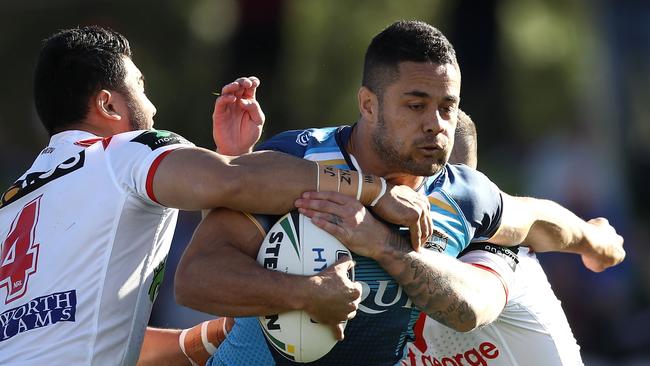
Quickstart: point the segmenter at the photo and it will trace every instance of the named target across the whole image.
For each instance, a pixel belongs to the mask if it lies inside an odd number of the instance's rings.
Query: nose
[[[439,110],[436,110],[434,115],[426,119],[423,125],[423,131],[428,134],[428,133],[437,134],[441,132],[446,124],[446,120],[443,119],[441,115]]]
[[[157,110],[155,106],[151,100],[147,99],[149,105],[149,109],[150,109],[152,114],[151,115],[152,117],[156,115],[157,111]]]

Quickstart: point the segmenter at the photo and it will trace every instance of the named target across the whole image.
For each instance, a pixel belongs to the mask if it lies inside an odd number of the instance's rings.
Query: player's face
[[[395,171],[418,176],[428,176],[437,173],[447,161],[451,152],[460,96],[460,74],[456,67],[450,64],[440,64],[409,62],[401,62],[399,66],[399,78],[385,88],[383,96],[379,102],[379,110],[378,119],[373,134],[374,149],[385,165]]]
[[[145,93],[144,78],[142,74],[131,59],[124,57],[124,64],[127,71],[125,79],[125,83],[128,93],[126,96],[126,105],[128,112],[128,122],[131,130],[149,129],[153,128],[153,117],[156,112],[156,108],[147,97]]]

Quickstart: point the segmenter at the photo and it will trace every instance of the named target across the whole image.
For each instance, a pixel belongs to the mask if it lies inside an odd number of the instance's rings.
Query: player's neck
[[[85,119],[78,123],[71,126],[67,129],[84,131],[89,132],[96,136],[103,137],[109,137],[121,133],[131,131],[131,126],[125,119],[112,119],[104,118],[95,111],[91,109]]]
[[[395,172],[385,165],[372,147],[372,140],[370,131],[364,130],[363,124],[357,124],[352,131],[351,135],[346,145],[346,149],[349,155],[353,156],[358,165],[357,169],[362,171],[365,174],[370,174],[383,177],[390,183],[396,185],[406,185],[415,189],[421,186],[425,177],[416,176],[400,172]]]

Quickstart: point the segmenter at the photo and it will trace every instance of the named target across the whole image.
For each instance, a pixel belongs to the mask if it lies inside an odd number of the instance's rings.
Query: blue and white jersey
[[[337,344],[326,356],[310,364],[321,365],[394,365],[401,359],[405,344],[413,339],[413,326],[420,313],[394,279],[379,266],[374,260],[354,254],[355,265],[355,280],[362,284],[362,299],[356,317],[348,321],[345,331],[346,338]],[[420,189],[429,197],[435,231],[427,246],[428,250],[436,250],[457,258],[472,242],[487,239],[494,235],[500,225],[502,206],[501,192],[485,175],[463,165],[447,165],[435,175],[427,178]],[[344,169],[355,169],[345,147],[353,128],[349,126],[289,131],[281,133],[260,145],[256,150],[274,150]],[[296,364],[276,352],[272,347],[267,345],[256,318],[238,318],[234,327],[211,361],[211,365],[255,365],[267,364],[290,365]]]

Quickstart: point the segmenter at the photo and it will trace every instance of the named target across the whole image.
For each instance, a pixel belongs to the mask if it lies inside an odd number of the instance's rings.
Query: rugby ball
[[[284,216],[276,222],[266,236],[258,252],[257,261],[266,268],[291,274],[310,276],[322,271],[343,256],[351,256],[350,251],[333,236],[313,224],[309,218],[295,211]],[[295,362],[311,362],[319,359],[325,355],[336,345],[337,341],[330,327],[319,324],[310,319],[309,315],[303,311],[292,311],[258,318],[265,336],[271,345],[283,356]],[[349,277],[354,281],[354,271],[350,270]]]

